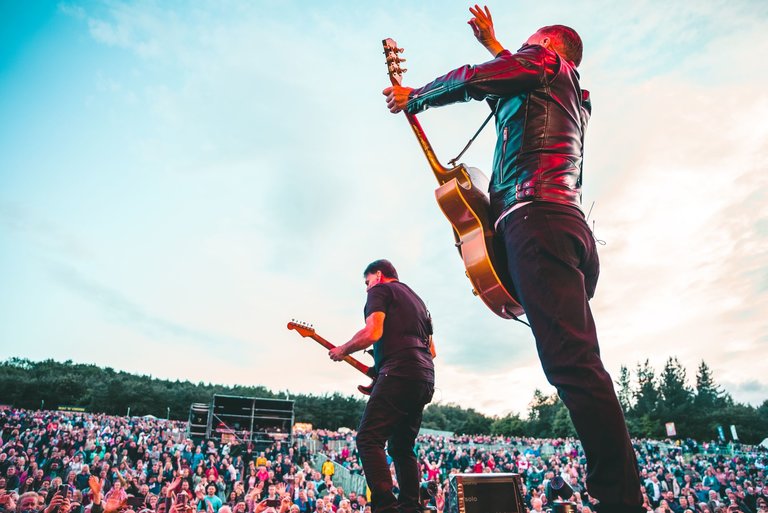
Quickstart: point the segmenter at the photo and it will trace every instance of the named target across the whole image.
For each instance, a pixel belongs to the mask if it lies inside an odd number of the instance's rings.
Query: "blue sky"
[[[433,199],[434,181],[403,117],[387,113],[381,91],[387,84],[380,39],[393,36],[407,51],[406,85],[421,85],[449,69],[488,58],[467,27],[468,5],[458,2],[396,2],[378,5],[349,2],[2,2],[0,13],[0,357],[73,359],[167,378],[264,385],[279,390],[352,393],[360,380],[350,367],[328,361],[322,348],[284,329],[291,317],[311,321],[326,338],[343,343],[361,324],[365,294],[360,272],[370,260],[387,256],[397,265],[402,278],[425,298],[436,320],[438,399],[495,414],[525,410],[535,387],[550,391],[537,362],[532,338],[524,326],[495,318],[470,292],[446,222]],[[767,72],[761,61],[768,50],[768,6],[761,2],[660,2],[556,1],[540,5],[518,2],[491,4],[500,41],[513,50],[542,24],[571,24],[585,39],[582,85],[592,92],[594,111],[586,142],[584,194],[601,246],[602,275],[593,304],[605,362],[612,373],[648,358],[659,370],[668,356],[678,356],[692,377],[702,358],[737,400],[760,403],[768,396],[763,353],[768,341],[768,121]],[[456,155],[485,117],[487,107],[478,102],[427,111],[419,117],[443,162]],[[462,160],[489,171],[494,135],[484,132]]]

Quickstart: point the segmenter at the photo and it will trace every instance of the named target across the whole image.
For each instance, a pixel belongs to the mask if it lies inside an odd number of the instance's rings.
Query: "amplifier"
[[[446,513],[526,513],[522,495],[522,480],[520,474],[510,473],[485,473],[481,474],[470,473],[466,474],[450,474],[449,479],[449,487],[446,508]]]

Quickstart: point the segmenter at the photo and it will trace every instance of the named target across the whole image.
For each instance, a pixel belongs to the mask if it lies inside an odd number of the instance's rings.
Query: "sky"
[[[390,258],[403,280],[421,295],[433,315],[437,347],[435,400],[495,415],[525,412],[536,388],[550,394],[527,326],[496,317],[471,292],[448,225],[434,199],[435,181],[403,115],[388,113],[381,91],[388,83],[380,40],[392,36],[406,51],[405,85],[419,86],[456,67],[489,59],[467,25],[469,4],[455,1],[392,2],[324,1],[96,1],[31,2],[0,0],[0,358],[71,360],[170,379],[265,386],[278,392],[352,395],[365,378],[344,363],[330,362],[323,347],[285,328],[291,318],[313,323],[320,336],[343,344],[363,325],[364,267],[376,258]],[[765,350],[768,346],[768,116],[768,2],[740,0],[688,2],[554,1],[489,3],[501,44],[513,51],[540,26],[562,22],[575,28],[583,38],[582,87],[591,91],[593,110],[585,144],[584,205],[600,245],[601,275],[593,305],[604,362],[615,380],[622,364],[632,369],[647,358],[659,373],[669,356],[679,358],[692,385],[702,359],[735,400],[756,405],[768,399]],[[487,116],[487,105],[478,101],[430,110],[418,116],[443,164],[456,155]],[[489,126],[461,160],[489,172],[495,136]]]

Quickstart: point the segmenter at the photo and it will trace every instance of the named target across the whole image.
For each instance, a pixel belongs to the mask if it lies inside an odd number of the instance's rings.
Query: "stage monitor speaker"
[[[466,474],[452,474],[449,478],[449,489],[446,512],[451,513],[526,513],[522,495],[522,480],[519,474],[509,473],[487,473],[479,474],[470,473]]]
[[[207,429],[210,413],[210,408],[208,404],[202,403],[193,403],[190,408],[188,424],[188,436],[195,438],[204,438],[207,433]]]

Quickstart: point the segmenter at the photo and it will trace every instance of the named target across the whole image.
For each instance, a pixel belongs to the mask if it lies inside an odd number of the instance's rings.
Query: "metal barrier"
[[[299,448],[306,447],[309,454],[320,453],[329,453],[333,452],[338,453],[346,446],[349,446],[351,451],[355,446],[355,442],[344,439],[338,440],[328,440],[324,442],[317,439],[296,437],[294,440]]]
[[[334,473],[332,479],[334,486],[343,488],[346,495],[351,491],[355,491],[358,495],[366,493],[366,480],[362,475],[353,473],[343,466],[337,463],[332,461],[334,468]],[[324,462],[328,459],[326,455],[321,453],[315,453],[311,458],[311,465],[315,470],[320,471]]]

